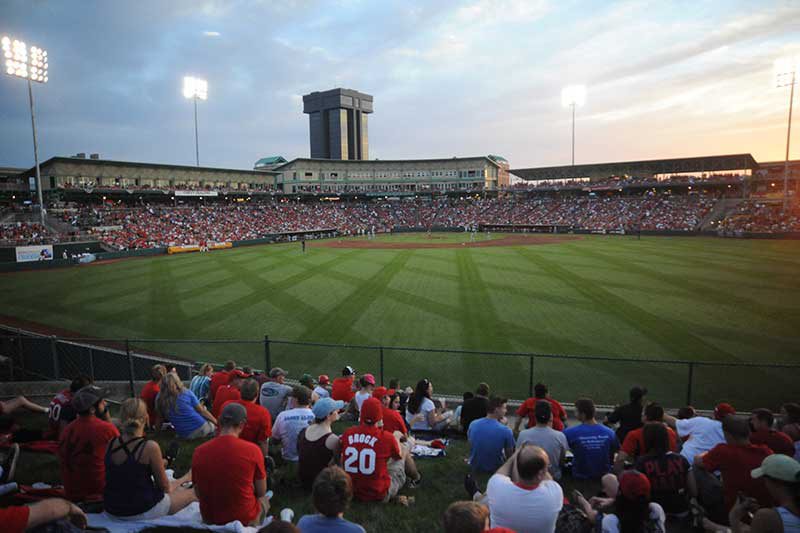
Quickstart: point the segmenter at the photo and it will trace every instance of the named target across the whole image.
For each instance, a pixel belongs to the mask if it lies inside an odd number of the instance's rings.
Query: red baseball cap
[[[640,472],[636,471],[625,471],[621,477],[619,485],[621,494],[628,500],[649,499],[651,491],[651,485],[648,478]]]
[[[736,414],[736,411],[734,407],[728,403],[722,403],[718,404],[715,408],[714,415],[716,419],[721,419],[726,416]]]
[[[367,373],[362,376],[364,380],[368,383],[372,385],[376,385],[376,381],[374,375]]]
[[[381,402],[377,398],[371,397],[364,401],[361,408],[361,422],[366,424],[373,425],[382,420],[383,418],[383,408]]]
[[[234,369],[230,374],[231,378],[236,378],[245,379],[250,377],[250,374],[247,374],[242,371],[238,369]]]
[[[318,383],[321,385],[325,385],[329,384],[330,380],[329,376],[322,374],[324,375],[319,375],[318,379]]]
[[[383,386],[379,386],[373,390],[372,397],[376,398],[380,400],[385,396],[389,393],[388,392],[387,388]]]

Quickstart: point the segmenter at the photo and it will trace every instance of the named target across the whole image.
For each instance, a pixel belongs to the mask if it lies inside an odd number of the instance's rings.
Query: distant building
[[[272,170],[288,162],[286,159],[281,156],[271,156],[260,159],[256,162],[254,166],[254,170]]]
[[[349,89],[338,88],[322,92],[314,92],[303,96],[304,113],[309,114],[310,146],[311,159],[358,160],[365,160],[369,158],[368,129],[367,115],[373,112],[373,96]]]

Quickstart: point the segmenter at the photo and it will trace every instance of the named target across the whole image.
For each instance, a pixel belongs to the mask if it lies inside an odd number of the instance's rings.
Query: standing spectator
[[[61,435],[58,452],[61,468],[61,476],[66,497],[73,502],[94,502],[102,500],[105,483],[105,471],[104,456],[107,445],[114,438],[119,436],[119,431],[109,420],[108,409],[105,400],[108,392],[92,384],[79,390],[72,399],[72,405],[79,416],[65,428]]]
[[[300,431],[297,441],[298,457],[298,475],[304,488],[311,489],[315,479],[320,472],[333,462],[339,453],[339,438],[331,429],[332,424],[339,419],[339,412],[344,406],[343,402],[333,400],[329,398],[323,398],[316,402],[312,410],[315,422]]]
[[[312,497],[313,505],[318,514],[303,516],[298,522],[297,526],[302,533],[365,533],[364,528],[343,518],[344,514],[353,496],[352,480],[346,472],[337,466],[330,466],[323,469],[313,482]]]
[[[660,405],[654,402],[650,402],[644,409],[643,418],[644,426],[629,432],[621,446],[620,450],[615,461],[615,467],[617,474],[621,473],[624,468],[626,461],[634,462],[636,458],[647,453],[648,449],[646,447],[643,434],[644,427],[651,423],[664,425],[664,410]],[[677,452],[677,436],[671,428],[666,428],[669,442],[669,450]]]
[[[345,366],[342,371],[342,376],[334,379],[332,387],[331,396],[334,400],[343,401],[347,405],[351,402],[354,396],[355,392],[353,388],[355,375],[355,370],[350,366]]]
[[[281,442],[283,459],[292,462],[298,462],[298,437],[301,431],[315,420],[315,415],[309,407],[311,398],[311,391],[304,386],[295,386],[290,393],[295,407],[280,412],[275,420],[273,428],[273,437]]]
[[[565,422],[567,421],[567,415],[562,405],[556,400],[549,397],[547,386],[542,383],[537,383],[534,388],[534,397],[526,400],[521,404],[516,413],[518,417],[513,431],[518,434],[523,417],[528,417],[528,421],[527,428],[533,428],[537,423],[534,412],[536,404],[540,400],[545,400],[551,405],[552,421],[552,429],[558,431],[563,431]]]
[[[243,406],[246,411],[246,423],[239,437],[255,444],[260,448],[264,457],[268,457],[269,445],[269,439],[272,433],[272,420],[269,412],[257,403],[257,399],[259,394],[259,387],[257,381],[251,377],[241,382],[240,387],[241,399],[227,401],[222,408],[231,403],[237,403]]]
[[[652,492],[652,500],[660,505],[668,515],[683,516],[689,511],[689,499],[697,493],[694,476],[689,473],[690,465],[685,457],[671,450],[666,426],[658,423],[647,423],[643,428],[644,447],[647,451],[636,460],[635,469],[643,473],[649,480]]]
[[[616,433],[619,442],[623,442],[629,431],[642,427],[642,413],[644,402],[644,398],[647,394],[647,389],[639,386],[635,386],[630,389],[629,394],[630,402],[624,405],[618,406],[606,418],[606,422],[611,424],[620,423]]]
[[[433,385],[429,380],[423,379],[418,382],[415,390],[408,400],[406,415],[406,421],[412,430],[433,431],[440,432],[445,430],[449,422],[449,418],[447,414],[443,413],[436,409],[431,397],[433,390]]]
[[[612,458],[619,446],[617,439],[613,430],[597,422],[595,418],[595,405],[591,399],[582,398],[575,401],[576,416],[581,424],[568,428],[564,431],[568,444],[574,455],[574,462],[572,476],[578,479],[599,479],[610,471]]]
[[[160,383],[163,377],[168,372],[164,365],[158,364],[151,367],[150,371],[151,379],[143,387],[140,393],[140,398],[144,401],[147,408],[149,420],[149,427],[157,428],[160,427],[160,418],[158,415],[156,407],[156,399],[160,390]]]
[[[163,377],[156,404],[160,415],[172,424],[178,436],[185,439],[196,439],[210,436],[215,432],[217,420],[199,401],[197,397],[190,391],[186,389],[177,374],[170,372]]]
[[[735,415],[736,411],[729,403],[719,403],[714,410],[714,419],[694,415],[694,409],[688,412],[694,416],[683,419],[677,419],[668,415],[663,416],[668,425],[676,430],[678,437],[685,440],[681,449],[681,453],[692,465],[696,456],[708,451],[725,440],[722,428],[722,421],[728,416]]]
[[[208,396],[213,368],[210,364],[206,363],[200,367],[197,375],[192,378],[189,388],[201,402],[205,403]]]
[[[500,422],[505,417],[507,409],[507,398],[491,397],[489,401],[489,409],[486,417],[475,420],[469,425],[468,438],[470,445],[470,466],[474,471],[493,473],[512,455],[515,446],[513,433],[510,428]]]
[[[786,434],[780,431],[773,429],[774,418],[771,412],[767,409],[756,409],[751,412],[750,420],[751,432],[750,440],[752,444],[760,444],[765,445],[771,449],[774,453],[783,454],[793,458],[795,451],[794,444],[791,438]]]
[[[235,369],[229,373],[229,379],[227,384],[219,387],[216,391],[211,411],[214,416],[218,417],[223,405],[229,401],[241,399],[240,387],[242,380],[251,377],[238,369]]]
[[[92,379],[85,375],[78,375],[71,383],[69,388],[58,393],[50,402],[48,415],[49,421],[49,430],[44,434],[45,438],[58,441],[61,431],[78,416],[71,404],[72,397],[82,388],[88,385],[92,384]]]
[[[383,421],[383,429],[391,433],[399,432],[405,436],[408,432],[407,427],[403,419],[398,410],[391,407],[393,403],[399,406],[399,395],[396,391],[388,390],[384,387],[377,387],[373,393],[373,397],[377,398],[382,403]]]
[[[318,376],[318,381],[317,385],[314,389],[314,391],[318,396],[319,398],[323,398],[330,397],[331,393],[329,384],[330,380],[328,375],[323,374]]]
[[[561,479],[561,468],[566,456],[566,452],[569,448],[565,435],[561,431],[557,431],[552,428],[552,404],[545,400],[538,400],[534,408],[534,416],[536,425],[519,433],[516,444],[517,448],[526,443],[542,448],[548,454],[549,469],[550,475],[557,481]]]
[[[269,375],[272,380],[266,382],[261,386],[260,393],[260,404],[268,410],[273,420],[276,420],[279,413],[286,409],[287,399],[292,390],[291,386],[285,384],[285,378],[289,373],[278,367],[271,369]]]
[[[246,424],[247,413],[244,406],[232,402],[223,409],[220,418],[220,435],[197,447],[192,458],[192,473],[195,493],[200,503],[200,510],[204,523],[220,525],[236,520],[245,525],[257,526],[264,522],[269,508],[269,500],[266,496],[267,490],[266,474],[262,452],[256,445],[239,438]]]
[[[776,505],[774,508],[762,508],[757,510],[751,519],[750,533],[795,533],[800,530],[800,463],[793,459],[782,454],[777,454],[767,457],[759,468],[754,469],[751,473],[753,479],[763,479],[765,485]],[[746,498],[738,501],[729,514],[730,522],[733,532],[740,533],[747,531],[747,526],[742,523],[742,519],[746,513],[753,511],[758,503]]]
[[[463,402],[460,418],[460,423],[463,430],[466,434],[472,421],[486,416],[488,409],[490,389],[487,383],[482,382],[478,384],[474,397]]]
[[[232,360],[228,360],[225,364],[222,370],[213,374],[210,380],[207,405],[213,405],[214,396],[218,388],[228,383],[229,379],[229,375],[236,367],[236,363]]]

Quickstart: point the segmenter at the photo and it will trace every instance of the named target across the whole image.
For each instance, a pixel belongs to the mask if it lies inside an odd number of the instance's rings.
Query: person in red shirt
[[[160,427],[160,417],[156,408],[156,398],[160,391],[160,382],[167,372],[165,365],[157,364],[150,369],[151,376],[151,380],[144,385],[140,393],[140,397],[145,403],[147,407],[150,427],[156,428]]]
[[[235,361],[229,360],[225,364],[222,370],[213,374],[210,382],[208,394],[208,401],[207,405],[213,405],[214,396],[218,388],[229,383],[230,374],[236,367]]]
[[[84,529],[87,524],[87,518],[82,510],[74,504],[66,500],[58,498],[51,498],[40,501],[29,506],[14,506],[0,509],[0,522],[3,526],[3,531],[7,533],[22,533],[56,521],[67,519],[74,525],[80,529]]]
[[[350,403],[354,397],[355,393],[353,386],[356,372],[352,367],[346,366],[342,371],[342,377],[335,378],[332,385],[331,397],[335,400],[345,402],[346,405]]]
[[[229,382],[225,385],[218,388],[216,392],[212,406],[212,414],[216,417],[218,417],[223,405],[229,401],[241,399],[240,387],[242,380],[251,377],[238,369],[235,369],[229,373]]]
[[[116,427],[111,423],[105,400],[108,392],[92,384],[79,390],[74,396],[71,402],[79,416],[65,428],[60,437],[58,455],[61,465],[61,472],[66,498],[74,502],[94,502],[102,500],[105,486],[105,452],[109,442],[120,435]]]
[[[750,422],[751,430],[750,440],[752,444],[760,444],[769,447],[774,453],[786,455],[793,457],[795,453],[795,449],[793,441],[787,434],[773,429],[774,418],[771,412],[767,409],[756,409],[751,412]]]
[[[546,400],[551,404],[552,416],[552,429],[559,431],[563,431],[567,416],[566,412],[562,405],[556,400],[549,397],[547,385],[541,383],[537,383],[534,388],[534,397],[526,400],[521,404],[516,413],[518,417],[513,431],[518,434],[523,417],[528,417],[528,422],[527,427],[532,428],[536,426],[535,413],[535,408],[537,400]]]
[[[344,469],[352,478],[355,498],[361,501],[381,501],[386,502],[395,497],[405,481],[405,473],[399,443],[393,435],[385,431],[378,425],[383,419],[381,402],[375,398],[369,398],[362,404],[360,425],[348,428],[340,438],[341,444],[341,463]],[[392,462],[392,475],[390,476],[389,466]]]
[[[45,439],[58,440],[62,431],[68,423],[72,422],[77,415],[71,405],[72,398],[77,391],[86,386],[92,384],[91,378],[85,375],[78,375],[71,383],[69,388],[58,393],[51,401],[49,407],[49,428],[43,435]]]
[[[222,411],[220,418],[220,435],[197,447],[194,452],[191,467],[194,489],[200,504],[200,509],[204,524],[223,525],[236,520],[245,525],[258,526],[263,523],[269,509],[269,500],[266,496],[267,492],[266,472],[262,452],[255,444],[239,438],[247,423],[247,411],[243,405],[231,401]]]
[[[392,389],[387,389],[383,386],[375,388],[371,396],[381,401],[383,417],[383,429],[391,433],[400,432],[403,436],[408,434],[407,427],[399,411],[392,409],[391,404],[396,395],[396,391]],[[397,397],[399,401],[399,395]]]
[[[651,451],[646,448],[643,427],[629,431],[626,435],[615,460],[614,467],[615,472],[618,475],[622,473],[626,462],[633,462],[639,457]],[[664,416],[664,409],[658,404],[654,402],[649,402],[645,407],[643,412],[642,419],[644,424],[652,423],[659,424],[663,424]],[[678,450],[677,444],[678,440],[676,432],[667,426],[668,446],[668,451],[677,452]]]
[[[246,424],[240,435],[240,438],[258,445],[261,450],[264,458],[268,456],[269,446],[269,439],[272,433],[272,420],[269,411],[258,404],[257,400],[259,393],[259,384],[253,377],[243,380],[240,386],[241,399],[231,400],[222,405],[222,410],[228,405],[232,403],[237,403],[243,406],[246,410],[247,420]]]

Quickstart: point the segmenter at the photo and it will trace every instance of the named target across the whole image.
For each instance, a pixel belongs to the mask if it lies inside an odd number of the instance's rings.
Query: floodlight
[[[3,55],[6,60],[5,66],[7,74],[40,83],[46,83],[47,70],[48,66],[46,60],[47,52],[41,48],[33,45],[29,49],[24,41],[14,40],[7,36],[3,36],[0,42],[3,51]]]
[[[571,85],[566,87],[562,91],[562,106],[567,107],[574,105],[579,107],[585,104],[586,98],[586,85]]]
[[[184,77],[183,94],[185,98],[197,98],[203,100],[207,100],[208,90],[208,84],[206,80],[189,76]]]
[[[782,58],[775,61],[774,70],[774,80],[775,86],[779,88],[790,87],[786,149],[784,164],[784,185],[783,190],[784,196],[783,207],[785,213],[788,210],[789,204],[789,189],[788,184],[791,129],[794,88],[797,82],[797,76],[800,69],[800,56],[789,58]]]
[[[796,57],[791,57],[781,58],[775,61],[774,66],[774,82],[776,87],[786,87],[793,84],[797,74],[800,70],[800,56]]]

